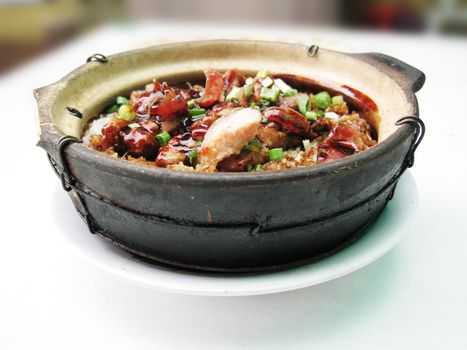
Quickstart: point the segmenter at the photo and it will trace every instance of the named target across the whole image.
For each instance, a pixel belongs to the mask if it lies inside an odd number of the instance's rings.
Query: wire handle
[[[101,63],[106,63],[108,62],[108,58],[105,55],[98,53],[92,55],[87,58],[86,63],[93,61],[97,61]]]

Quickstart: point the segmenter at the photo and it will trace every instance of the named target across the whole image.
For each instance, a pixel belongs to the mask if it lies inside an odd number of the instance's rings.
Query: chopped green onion
[[[189,152],[188,157],[189,163],[193,165],[195,161],[197,158],[197,151],[195,150],[193,150]]]
[[[262,124],[266,124],[268,121],[268,117],[263,115],[261,121]]]
[[[316,106],[324,110],[330,106],[331,102],[331,98],[328,92],[326,90],[315,95],[313,101],[315,106]]]
[[[250,104],[250,108],[258,109],[259,111],[260,107],[258,106],[253,102]]]
[[[118,111],[120,106],[117,104],[115,104],[111,106],[107,109],[106,113],[108,114],[113,113],[114,113]]]
[[[129,104],[129,100],[125,97],[121,96],[118,96],[116,99],[116,103],[120,105],[127,105]]]
[[[279,95],[279,90],[274,88],[269,88],[263,87],[261,91],[260,96],[261,98],[272,102],[276,101]]]
[[[268,151],[268,154],[269,160],[273,161],[274,160],[279,160],[283,158],[284,157],[284,153],[282,148],[273,148]]]
[[[156,138],[159,142],[160,146],[164,146],[168,143],[171,138],[170,134],[167,132],[165,131],[156,135]]]
[[[247,99],[248,98],[251,96],[251,95],[253,91],[252,86],[250,85],[244,85],[243,90],[244,88],[244,93]]]
[[[136,116],[136,114],[131,108],[129,105],[121,105],[118,110],[119,118],[123,119],[129,122],[133,120]]]
[[[251,172],[253,170],[253,166],[250,164],[246,166],[248,167],[246,168],[247,172]]]
[[[316,121],[318,118],[318,114],[315,112],[311,111],[307,111],[305,114],[306,119],[310,120],[311,121]]]
[[[333,96],[331,100],[332,101],[332,105],[335,106],[342,105],[344,103],[344,99],[342,95],[341,97],[340,95],[338,96]]]
[[[261,101],[262,106],[265,107],[269,107],[271,103],[270,101],[263,99]]]
[[[311,103],[310,98],[307,94],[302,94],[297,96],[298,108],[301,114],[306,115],[306,112],[310,111],[311,107]]]
[[[262,86],[265,87],[270,87],[274,82],[270,77],[266,77],[261,83]]]
[[[256,77],[259,78],[266,78],[268,75],[268,71],[264,69],[265,70],[261,70],[257,73]]]
[[[226,97],[225,101],[237,101],[238,103],[238,95],[241,89],[238,87],[233,87],[232,89]]]
[[[191,116],[196,116],[201,115],[206,113],[206,110],[203,108],[192,108],[194,109],[189,109],[188,111]]]
[[[325,115],[324,111],[320,110],[318,110],[314,112],[318,113],[317,114],[319,119],[320,118],[321,118],[325,116]]]
[[[190,99],[187,103],[189,109],[191,109],[195,107],[196,102],[193,98],[191,101]]]
[[[292,88],[292,89],[289,90],[284,93],[284,97],[288,97],[293,96],[298,94],[298,90]]]
[[[139,128],[140,126],[140,124],[136,123],[132,123],[128,125],[131,129]]]
[[[253,171],[257,171],[261,170],[262,166],[261,164],[257,164],[252,170]]]
[[[251,140],[245,147],[246,150],[250,152],[258,152],[260,151],[262,146],[260,141],[259,140],[255,138],[256,139]]]
[[[284,93],[292,89],[292,88],[281,79],[275,79],[274,82],[275,86],[276,86]]]

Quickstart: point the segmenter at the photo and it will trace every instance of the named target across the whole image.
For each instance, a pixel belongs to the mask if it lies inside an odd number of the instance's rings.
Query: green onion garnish
[[[298,94],[298,90],[292,88],[292,89],[289,90],[284,93],[284,97],[288,97],[293,96]]]
[[[256,138],[252,140],[246,145],[245,149],[251,152],[259,152],[261,149],[261,142],[257,139]]]
[[[320,110],[316,111],[316,113],[319,119],[320,118],[321,118],[325,116],[325,115],[324,111]]]
[[[292,88],[281,79],[275,79],[274,82],[275,86],[276,86],[284,93],[289,92],[287,91],[292,90]]]
[[[333,106],[343,105],[342,104],[344,103],[344,99],[342,95],[341,97],[340,95],[338,96],[333,96],[331,100]]]
[[[171,138],[170,134],[167,132],[165,131],[156,135],[156,138],[159,142],[160,146],[164,146],[168,143]]]
[[[279,89],[275,88],[267,88],[263,87],[261,91],[260,96],[261,98],[269,101],[274,102],[276,101],[279,95]]]
[[[261,83],[262,86],[265,87],[271,87],[271,86],[274,82],[270,77],[266,77]]]
[[[253,166],[250,164],[246,166],[248,167],[246,168],[247,172],[251,172],[253,170]]]
[[[127,105],[129,104],[129,100],[126,97],[122,96],[118,96],[116,99],[116,103],[120,105]]]
[[[311,121],[316,121],[318,118],[318,114],[315,112],[311,111],[307,111],[305,114],[306,119],[310,120]]]
[[[194,99],[190,100],[187,102],[187,104],[189,109],[195,108],[194,107],[196,103]]]
[[[118,117],[125,120],[129,122],[133,120],[136,116],[136,114],[131,108],[129,105],[121,105],[119,108],[118,112],[119,116]]]
[[[225,101],[234,101],[238,102],[238,95],[241,89],[238,87],[233,87],[232,89],[227,96],[226,95]]]
[[[111,106],[107,109],[106,113],[108,114],[113,113],[114,113],[118,111],[120,106],[117,104],[115,104]]]
[[[253,108],[258,110],[261,108],[258,106],[253,102],[250,104],[250,108]]]
[[[283,158],[284,156],[284,152],[282,148],[273,148],[268,151],[268,154],[269,160],[273,161],[274,160],[279,160]]]
[[[270,101],[263,99],[261,101],[262,106],[265,107],[269,107],[271,103]]]
[[[251,96],[253,90],[251,85],[244,85],[244,88],[243,86],[245,96],[248,98]]]
[[[192,108],[194,109],[189,109],[188,111],[191,116],[196,116],[201,115],[206,113],[206,110],[202,108]]]
[[[259,78],[266,78],[268,75],[268,71],[264,69],[262,70],[261,70],[257,73],[256,77]]]
[[[193,150],[188,153],[188,157],[189,163],[193,165],[195,161],[197,158],[197,151],[195,150]]]
[[[310,111],[311,107],[311,102],[309,96],[305,94],[301,95],[299,95],[297,96],[298,108],[301,114],[306,115],[306,112]]]
[[[330,106],[331,102],[331,98],[328,92],[326,90],[315,95],[313,101],[315,106],[316,106],[324,110]]]

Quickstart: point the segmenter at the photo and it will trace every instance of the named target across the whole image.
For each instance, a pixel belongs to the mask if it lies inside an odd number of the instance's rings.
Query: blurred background
[[[227,2],[216,0],[179,1],[173,0],[0,0],[0,74],[5,72],[53,48],[109,22],[126,24],[141,21],[167,21],[212,22],[239,25],[245,24],[252,25],[286,26],[307,25],[323,27],[340,28],[419,33],[434,33],[442,35],[467,35],[467,0],[419,0],[399,1],[377,0],[356,0],[352,1],[338,0],[315,1],[305,0],[239,0]]]

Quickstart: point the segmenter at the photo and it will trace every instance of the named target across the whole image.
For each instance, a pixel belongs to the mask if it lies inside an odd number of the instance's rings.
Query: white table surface
[[[19,69],[0,79],[1,115],[5,124],[0,140],[5,160],[2,166],[0,272],[0,349],[145,349],[149,348],[244,349],[467,349],[467,250],[466,209],[467,188],[465,180],[466,160],[465,126],[467,114],[463,105],[467,99],[467,40],[440,37],[431,35],[411,36],[309,29],[260,31],[245,27],[241,29],[162,24],[151,24],[106,26]],[[413,231],[408,233],[395,249],[368,267],[342,278],[317,286],[280,294],[249,297],[200,297],[169,294],[132,284],[95,268],[74,254],[59,231],[57,215],[74,220],[75,213],[46,160],[45,152],[35,146],[37,110],[31,90],[59,79],[95,52],[107,54],[161,42],[205,38],[249,38],[316,43],[329,48],[343,48],[354,51],[376,51],[392,55],[417,67],[426,73],[427,83],[418,95],[422,117],[427,124],[428,132],[416,155],[416,162],[412,172],[419,190],[419,208],[414,217]]]

